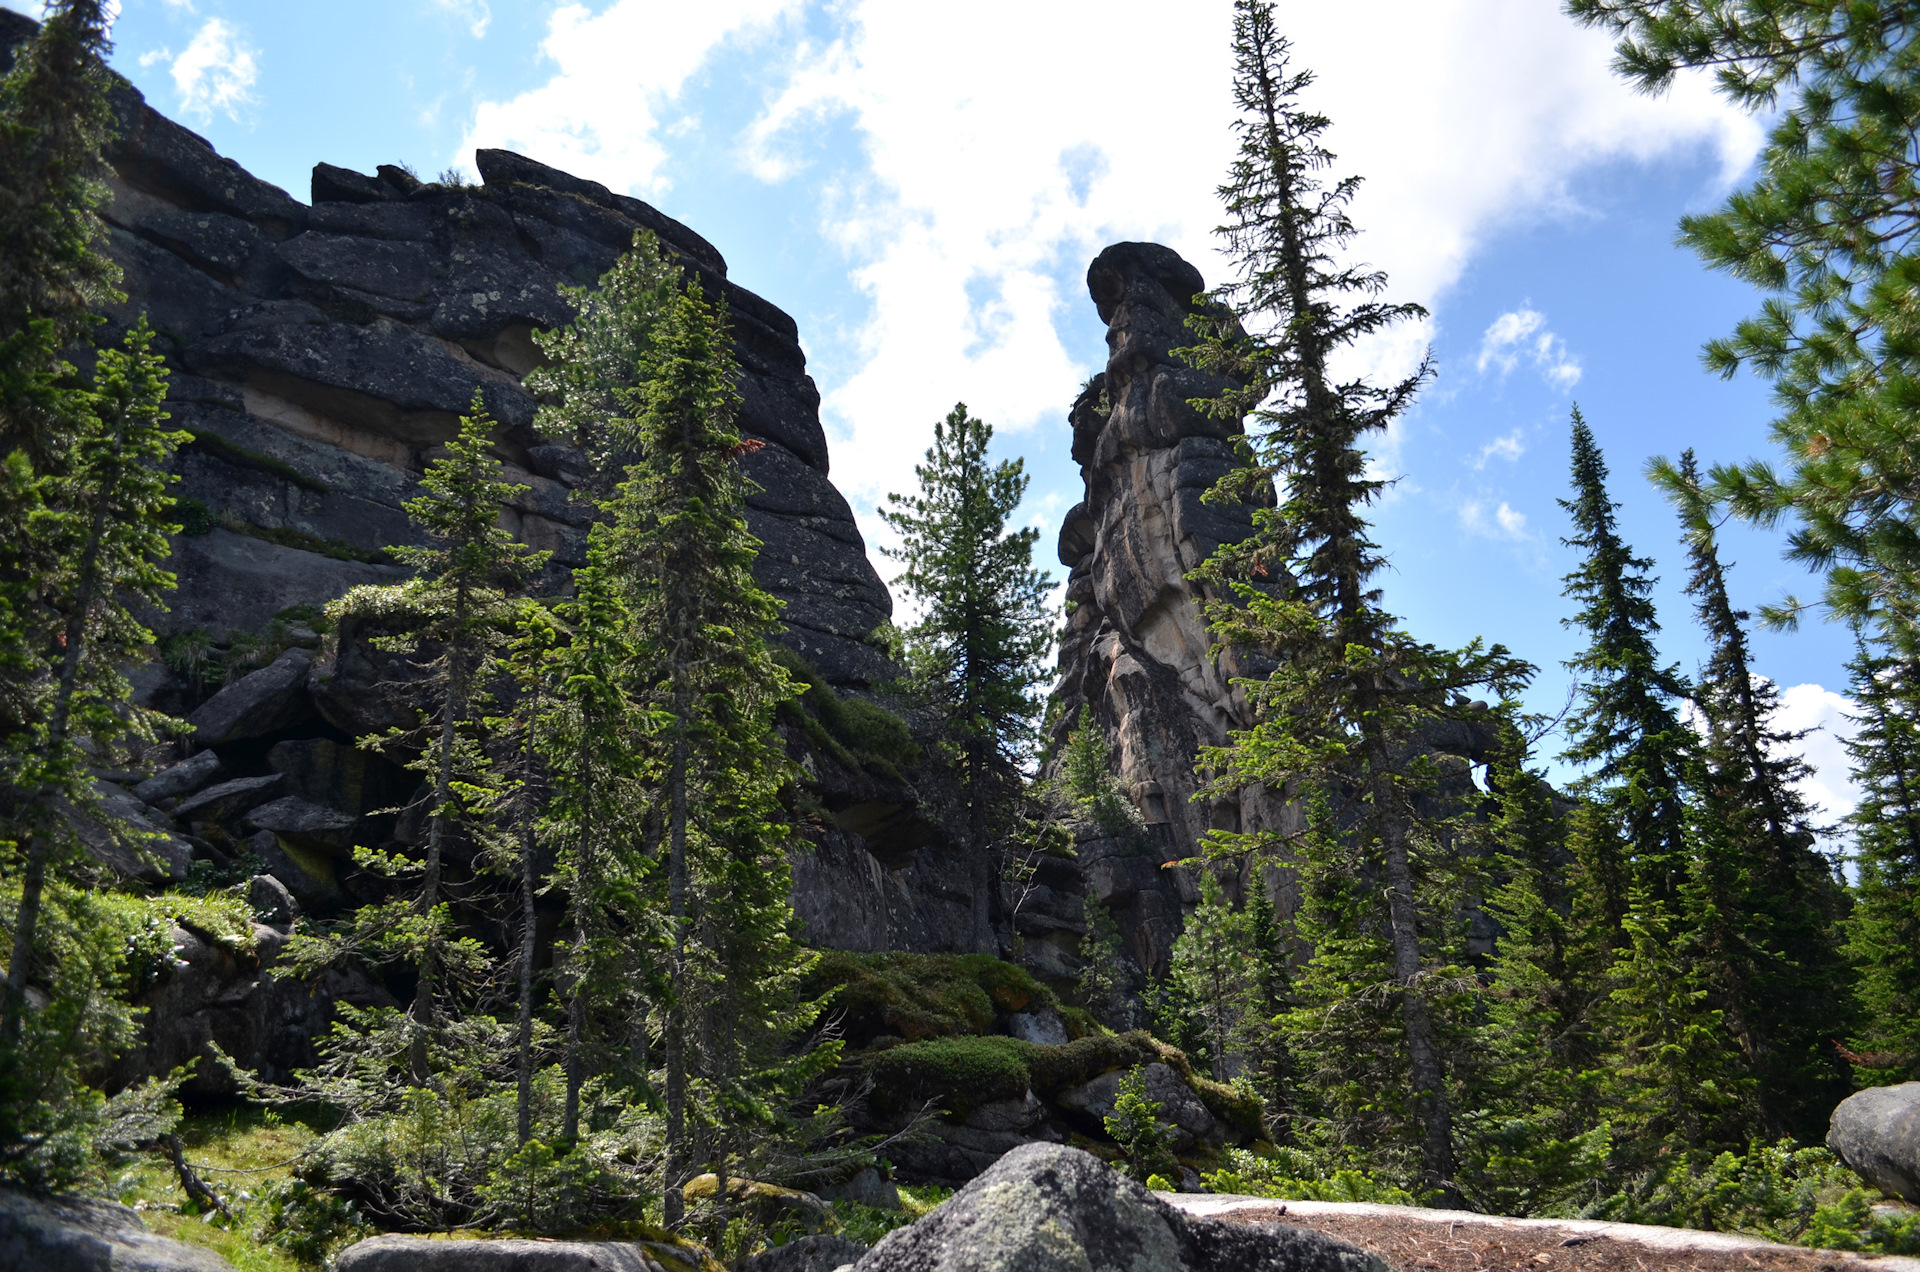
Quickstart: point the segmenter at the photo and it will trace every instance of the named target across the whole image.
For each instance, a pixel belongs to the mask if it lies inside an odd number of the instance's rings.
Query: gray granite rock
[[[1920,1204],[1920,1081],[1861,1090],[1840,1103],[1831,1116],[1826,1144],[1848,1167],[1888,1195]]]
[[[352,831],[358,821],[358,817],[294,796],[284,796],[248,811],[242,822],[242,827],[272,832],[283,841],[321,852],[341,853],[352,849]]]
[[[95,806],[84,810],[65,806],[62,811],[91,858],[123,877],[153,883],[178,882],[186,878],[192,854],[190,845],[173,832],[167,817],[116,784],[97,780],[94,785]]]
[[[1226,1130],[1189,1086],[1166,1063],[1154,1062],[1145,1066],[1143,1072],[1147,1094],[1161,1105],[1161,1118],[1172,1125],[1176,1149],[1185,1152],[1202,1145],[1217,1150],[1225,1142]],[[1115,1070],[1099,1076],[1080,1086],[1067,1089],[1054,1098],[1063,1107],[1102,1120],[1113,1114],[1119,1084],[1124,1074]]]
[[[280,774],[264,776],[236,778],[209,787],[182,801],[173,809],[173,816],[180,822],[236,822],[253,809],[271,800],[279,793],[284,781]]]
[[[306,693],[306,683],[313,659],[305,649],[291,648],[267,665],[222,688],[188,717],[194,728],[194,743],[200,747],[217,747],[239,740],[263,736],[294,725],[313,715],[313,707]]]
[[[259,922],[272,926],[288,926],[299,914],[298,904],[284,884],[272,874],[255,875],[249,880],[248,902]]]
[[[898,1188],[892,1180],[884,1177],[874,1167],[865,1167],[840,1183],[820,1189],[817,1194],[827,1201],[844,1200],[874,1208],[897,1211],[903,1209]]]
[[[1045,1009],[1035,1012],[1014,1012],[1009,1017],[1008,1031],[1013,1037],[1036,1045],[1049,1046],[1065,1046],[1069,1041],[1065,1023],[1058,1013],[1049,1009]]]
[[[1234,1225],[1186,1216],[1086,1152],[1057,1145],[1033,1144],[1012,1150],[928,1217],[889,1234],[853,1264],[854,1272],[1085,1272],[1089,1269],[1132,1269],[1141,1272],[1389,1272],[1383,1261],[1345,1242],[1315,1232],[1276,1224]]]
[[[233,1272],[232,1265],[211,1251],[149,1233],[133,1210],[118,1203],[71,1197],[38,1197],[0,1188],[0,1268],[22,1272]]]
[[[335,1266],[338,1272],[684,1272],[691,1272],[699,1265],[673,1247],[657,1242],[584,1242],[512,1239],[500,1240],[443,1240],[387,1234],[361,1241],[342,1252]]]
[[[158,772],[133,788],[133,795],[147,804],[158,805],[167,800],[175,800],[198,791],[218,779],[226,771],[218,755],[210,750],[203,750],[183,761]]]
[[[799,1238],[748,1257],[738,1265],[738,1272],[829,1272],[853,1262],[866,1253],[869,1248],[838,1234],[822,1233]]]

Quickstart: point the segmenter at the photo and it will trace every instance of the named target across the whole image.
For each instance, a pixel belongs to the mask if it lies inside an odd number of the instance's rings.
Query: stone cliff
[[[1231,801],[1196,802],[1195,754],[1251,723],[1245,700],[1229,682],[1252,671],[1234,652],[1215,655],[1200,606],[1208,591],[1187,578],[1222,542],[1238,542],[1252,532],[1250,508],[1202,503],[1202,496],[1235,464],[1239,423],[1207,418],[1187,403],[1220,387],[1172,354],[1192,339],[1184,323],[1204,285],[1199,272],[1172,250],[1158,244],[1120,243],[1101,251],[1088,269],[1088,290],[1107,331],[1108,361],[1071,408],[1072,452],[1085,480],[1085,498],[1065,516],[1059,540],[1059,560],[1068,567],[1066,628],[1060,645],[1053,741],[1063,742],[1085,706],[1113,749],[1117,774],[1151,832],[1145,845],[1096,836],[1079,845],[1088,891],[1112,908],[1142,969],[1162,969],[1196,893],[1189,872],[1160,870],[1161,863],[1191,856],[1205,830],[1285,825],[1286,804],[1260,790]]]

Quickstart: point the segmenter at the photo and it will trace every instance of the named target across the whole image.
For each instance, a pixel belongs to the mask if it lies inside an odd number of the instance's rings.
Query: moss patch
[[[774,658],[804,690],[798,699],[781,705],[786,718],[799,725],[812,744],[848,769],[865,769],[890,781],[904,784],[903,768],[918,764],[923,757],[906,722],[889,710],[865,699],[840,696],[801,655],[785,648],[775,650]]]
[[[845,1036],[856,1047],[887,1036],[912,1041],[991,1032],[998,1017],[1006,1012],[1060,1008],[1056,995],[1021,968],[988,955],[861,954],[827,950],[813,972],[811,984],[815,994],[828,997],[831,1008],[844,1014]]]

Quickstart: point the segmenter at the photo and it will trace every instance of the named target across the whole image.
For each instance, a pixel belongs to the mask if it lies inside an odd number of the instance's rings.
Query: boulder
[[[866,1253],[869,1248],[837,1234],[825,1233],[802,1237],[748,1257],[738,1265],[739,1272],[831,1272],[853,1262]]]
[[[249,881],[248,902],[259,922],[276,927],[288,926],[299,915],[298,905],[291,893],[282,882],[271,874],[254,875]]]
[[[1044,1009],[1036,1012],[1013,1012],[1009,1018],[1008,1032],[1012,1037],[1037,1045],[1048,1046],[1064,1046],[1070,1041],[1064,1021],[1056,1011]]]
[[[339,853],[352,848],[352,831],[357,822],[356,817],[295,796],[285,796],[253,809],[244,820],[244,825],[252,829],[270,831],[282,840],[313,851]]]
[[[148,778],[132,789],[134,796],[149,805],[160,805],[163,801],[181,798],[204,788],[224,774],[224,767],[216,752],[205,750]]]
[[[1871,1088],[1858,1092],[1840,1103],[1832,1113],[1826,1145],[1851,1169],[1888,1195],[1920,1204],[1920,1082],[1909,1082],[1892,1086]]]
[[[734,1176],[727,1181],[727,1200],[731,1209],[749,1214],[766,1229],[777,1225],[796,1226],[811,1232],[829,1231],[838,1225],[830,1209],[817,1195],[800,1190]],[[683,1187],[683,1195],[689,1203],[714,1200],[718,1190],[718,1177],[710,1172],[690,1179]]]
[[[330,912],[345,903],[347,898],[340,884],[333,856],[280,837],[270,830],[259,830],[246,841],[247,850],[259,859],[266,871],[280,882],[306,912]]]
[[[180,802],[173,810],[173,815],[179,822],[230,822],[274,798],[279,792],[284,780],[279,774],[264,776],[238,778],[216,784]]]
[[[113,782],[96,781],[93,788],[98,804],[84,812],[65,805],[62,811],[91,858],[122,876],[154,883],[185,880],[192,855],[192,847],[163,824],[165,817]]]
[[[1143,1073],[1147,1095],[1161,1105],[1161,1118],[1172,1125],[1175,1149],[1184,1153],[1202,1145],[1217,1151],[1225,1142],[1226,1130],[1191,1088],[1166,1063],[1155,1062],[1145,1065]],[[1055,1099],[1061,1106],[1100,1121],[1113,1114],[1118,1086],[1125,1073],[1117,1070],[1099,1076],[1080,1086],[1061,1092]]]
[[[195,728],[194,741],[201,748],[216,747],[244,739],[264,736],[311,718],[313,707],[306,693],[306,683],[313,659],[305,649],[290,648],[268,665],[224,687],[188,717]]]
[[[898,1189],[892,1180],[885,1178],[874,1167],[865,1167],[846,1180],[832,1186],[820,1189],[818,1195],[826,1201],[844,1200],[873,1208],[897,1211],[903,1209]]]
[[[335,1264],[336,1272],[720,1272],[720,1265],[694,1243],[673,1241],[595,1242],[512,1239],[494,1240],[446,1240],[385,1234],[359,1242],[343,1251]]]
[[[1087,1269],[1152,1269],[1156,1272],[1390,1272],[1384,1262],[1350,1244],[1319,1233],[1277,1224],[1232,1224],[1188,1217],[1086,1152],[1057,1145],[1033,1144],[1014,1150],[925,1219],[889,1234],[852,1265],[855,1272],[1083,1272]]]
[[[36,1197],[9,1190],[0,1190],[0,1268],[37,1272],[233,1272],[232,1266],[212,1251],[155,1235],[145,1229],[135,1211],[119,1203],[68,1197]]]
[[[364,817],[403,801],[415,780],[396,766],[360,748],[322,737],[278,742],[267,752],[268,767],[286,776],[288,792],[321,806]]]

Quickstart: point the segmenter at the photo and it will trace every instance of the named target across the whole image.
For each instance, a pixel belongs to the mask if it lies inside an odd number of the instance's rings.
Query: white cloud
[[[1530,538],[1525,514],[1513,508],[1504,500],[1490,509],[1485,501],[1477,498],[1462,502],[1456,510],[1461,526],[1467,533],[1493,539],[1502,539],[1520,542]]]
[[[467,22],[472,36],[476,39],[484,38],[491,21],[491,13],[487,0],[430,0],[434,7]],[[169,0],[169,3],[186,2],[188,0]]]
[[[1858,709],[1851,699],[1811,682],[1785,688],[1780,695],[1780,705],[1772,720],[1775,727],[1792,732],[1812,730],[1798,746],[1801,757],[1813,768],[1810,776],[1799,785],[1800,793],[1823,812],[1824,820],[1837,821],[1853,811],[1861,794],[1851,775],[1850,761],[1843,745],[1857,730],[1848,713]]]
[[[1209,232],[1220,216],[1213,192],[1230,159],[1228,3],[1190,0],[1176,24],[1149,0],[1111,0],[1096,25],[1066,7],[997,0],[957,8],[852,0],[845,37],[826,47],[797,48],[792,77],[749,138],[748,165],[770,182],[801,174],[820,120],[843,112],[863,142],[868,165],[861,177],[821,191],[822,228],[848,251],[871,305],[853,374],[827,388],[829,419],[839,436],[835,475],[861,500],[902,479],[944,406],[958,394],[1005,429],[1056,423],[1077,381],[1100,362],[1101,348],[1064,347],[1056,331],[1063,312],[1086,305],[1078,266],[1111,240],[1152,237],[1177,248],[1214,280],[1223,271]],[[1609,71],[1610,43],[1533,0],[1409,0],[1367,9],[1293,1],[1281,13],[1303,64],[1320,73],[1308,103],[1331,114],[1338,171],[1368,176],[1354,207],[1359,256],[1391,272],[1394,297],[1433,303],[1457,280],[1477,245],[1499,225],[1576,211],[1569,183],[1591,165],[1709,147],[1729,174],[1746,165],[1761,131],[1692,79],[1658,102],[1634,94]],[[1412,324],[1358,352],[1355,366],[1393,375],[1417,362],[1431,328]],[[1578,364],[1553,344],[1541,371],[1563,386],[1578,376]],[[1153,31],[1152,77],[1136,79],[1140,32]],[[1061,74],[1059,50],[1071,48],[1078,73]]]
[[[156,65],[173,61],[173,55],[170,48],[164,46],[158,49],[141,54],[136,61],[142,69],[149,69]]]
[[[254,103],[251,90],[258,79],[257,50],[248,45],[234,28],[221,18],[208,19],[170,68],[179,98],[181,112],[205,122],[218,112],[238,121],[241,109]]]
[[[171,10],[188,13],[196,12],[193,0],[164,0],[166,7]]]
[[[1517,461],[1526,449],[1520,428],[1507,434],[1497,438],[1483,446],[1472,466],[1476,471],[1483,470],[1492,459],[1499,459],[1510,462]]]
[[[1491,366],[1503,378],[1514,370],[1524,356],[1550,385],[1563,390],[1572,388],[1580,378],[1582,370],[1578,360],[1570,354],[1561,338],[1547,328],[1544,315],[1526,305],[1519,309],[1501,314],[1484,332],[1475,368],[1484,375]]]
[[[657,192],[666,186],[659,171],[668,154],[659,136],[683,122],[667,117],[687,81],[724,40],[761,30],[798,6],[799,0],[711,0],[707,3],[662,5],[655,0],[617,0],[597,15],[578,3],[564,4],[553,12],[541,50],[558,68],[548,82],[506,101],[482,102],[456,156],[463,162],[476,147],[505,147],[625,192]]]

